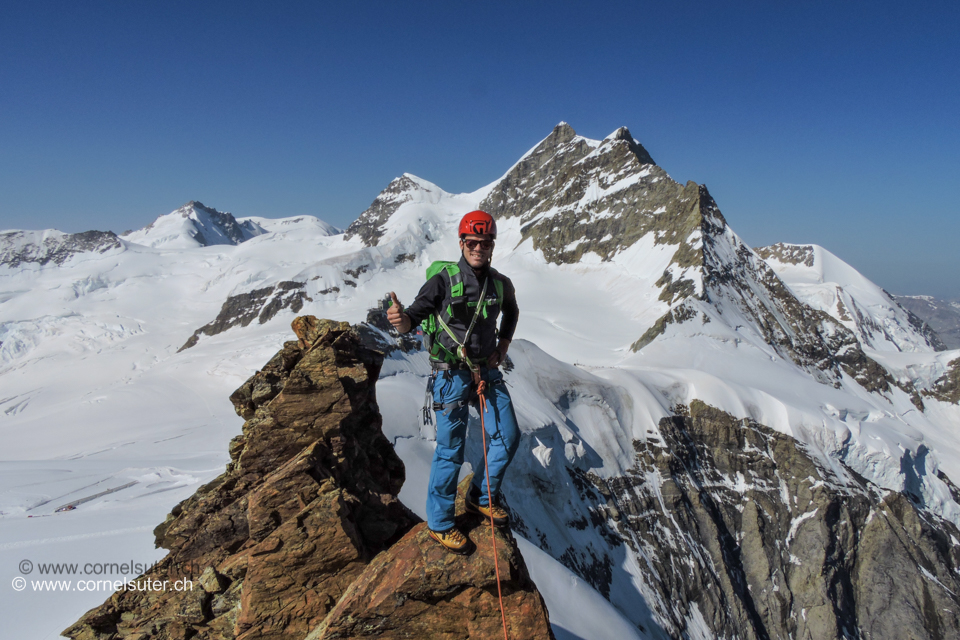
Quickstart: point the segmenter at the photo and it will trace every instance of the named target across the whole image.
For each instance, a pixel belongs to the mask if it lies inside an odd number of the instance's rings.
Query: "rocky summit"
[[[502,638],[503,624],[498,601],[497,570],[499,566],[508,637],[519,639],[545,639],[554,638],[542,598],[531,581],[512,535],[506,529],[492,529],[482,518],[464,513],[463,499],[473,474],[460,482],[457,501],[457,524],[475,546],[475,551],[465,558],[446,552],[430,538],[425,523],[418,524],[401,540],[376,558],[354,582],[325,620],[307,639],[338,638]]]
[[[557,263],[576,263],[588,250],[607,258],[652,231],[664,231],[657,240],[675,244],[673,220],[686,220],[699,211],[699,190],[696,184],[678,185],[659,167],[626,127],[622,127],[599,143],[577,135],[571,126],[562,122],[541,143],[518,162],[480,204],[480,208],[499,218],[520,217],[524,239],[532,237],[534,249],[541,249],[548,260]]]
[[[830,316],[801,302],[762,258],[732,231],[706,187],[692,182],[681,186],[662,169],[624,126],[600,142],[580,137],[568,124],[562,123],[491,188],[479,207],[499,218],[520,218],[522,242],[529,239],[547,261],[559,264],[580,262],[588,252],[607,262],[622,251],[645,240],[653,247],[665,246],[673,255],[655,285],[660,289],[658,299],[671,308],[631,345],[636,352],[675,325],[690,324],[693,332],[714,318],[733,325],[749,326],[782,357],[790,359],[822,382],[837,386],[845,373],[871,392],[889,393],[895,380],[864,352],[854,333]],[[908,383],[899,385],[920,404],[916,390]]]
[[[368,346],[350,324],[302,316],[292,322],[298,340],[289,342],[230,397],[238,414],[246,420],[242,434],[230,442],[227,471],[174,508],[155,530],[156,544],[170,551],[161,562],[127,584],[191,581],[192,590],[123,588],[62,633],[76,640],[136,639],[230,639],[435,638],[496,637],[502,628],[490,527],[460,512],[459,521],[477,546],[466,558],[449,554],[426,536],[425,525],[396,498],[405,478],[404,466],[383,434],[374,388],[384,356]],[[508,531],[495,533],[507,624],[512,638],[552,638],[547,610]]]

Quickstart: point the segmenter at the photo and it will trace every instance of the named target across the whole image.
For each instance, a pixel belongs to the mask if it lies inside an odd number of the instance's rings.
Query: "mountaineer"
[[[465,502],[467,511],[483,515],[498,527],[508,525],[508,513],[496,504],[498,491],[505,472],[519,445],[519,431],[510,396],[498,367],[504,361],[518,321],[519,313],[513,283],[490,266],[497,233],[495,220],[487,212],[477,210],[466,214],[459,223],[459,245],[462,255],[458,262],[434,262],[427,271],[427,279],[410,308],[404,310],[393,291],[387,314],[389,321],[402,334],[421,324],[433,371],[426,392],[431,392],[437,425],[436,447],[431,469],[427,500],[427,518],[431,536],[451,552],[465,554],[471,551],[471,542],[455,526],[455,503],[458,475],[463,462],[469,403],[477,406],[478,388],[486,400],[482,423],[490,440],[486,458],[489,471],[485,487],[483,466],[476,472]],[[496,319],[503,313],[498,333]]]

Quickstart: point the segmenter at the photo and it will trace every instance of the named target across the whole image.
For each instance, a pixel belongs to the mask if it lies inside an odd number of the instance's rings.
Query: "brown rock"
[[[379,624],[394,628],[432,628],[447,615],[471,621],[469,628],[485,633],[499,618],[490,553],[481,550],[461,566],[414,528],[419,519],[396,499],[405,478],[404,466],[383,433],[374,391],[383,356],[365,347],[350,325],[306,316],[292,323],[299,340],[290,342],[230,397],[238,413],[246,419],[242,434],[229,443],[231,461],[224,473],[178,505],[155,531],[157,544],[171,550],[142,580],[191,580],[194,589],[120,591],[62,633],[71,638],[89,640],[148,638],[160,640],[301,639],[323,623],[345,593],[360,593],[371,587],[369,581],[351,587],[375,558],[381,600],[389,601],[383,585],[397,583],[400,589],[411,589],[410,575],[394,575],[384,552],[397,542],[396,553],[428,571],[417,593],[432,593],[436,599],[402,606],[407,592],[394,598],[397,620],[392,622],[390,612],[380,608]],[[550,637],[546,612],[511,538],[499,535],[509,616],[521,637]],[[526,629],[546,629],[547,635],[526,635]]]
[[[463,514],[462,496],[470,480],[469,476],[459,486],[457,526],[474,542],[475,550],[468,556],[453,555],[430,538],[426,524],[417,525],[400,541],[374,559],[353,583],[327,618],[308,636],[308,640],[325,640],[353,638],[416,638],[426,640],[451,640],[463,638],[503,638],[503,625],[498,597],[496,560],[499,567],[504,614],[509,638],[520,639],[553,638],[546,607],[530,578],[513,536],[507,529],[493,529],[479,517]],[[496,539],[495,554],[491,531]]]

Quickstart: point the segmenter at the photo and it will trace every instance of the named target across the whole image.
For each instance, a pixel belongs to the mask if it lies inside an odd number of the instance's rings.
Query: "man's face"
[[[466,234],[460,241],[460,248],[466,260],[471,267],[476,268],[481,268],[489,266],[492,256],[494,246],[494,242],[490,235],[480,235]]]

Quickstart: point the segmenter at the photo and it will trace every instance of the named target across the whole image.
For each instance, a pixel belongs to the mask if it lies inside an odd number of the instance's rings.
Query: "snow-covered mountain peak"
[[[279,234],[284,236],[294,232],[300,234],[306,233],[312,235],[326,236],[335,235],[344,231],[314,216],[308,215],[300,215],[283,218],[266,218],[254,216],[250,216],[236,219],[238,224],[244,228],[254,228],[258,227],[263,230],[264,234]]]
[[[375,199],[371,204],[347,229],[344,236],[345,241],[358,236],[366,247],[379,245],[390,227],[404,226],[405,222],[391,219],[401,206],[408,203],[434,205],[453,197],[435,184],[408,173],[394,179]]]
[[[162,215],[142,229],[125,233],[120,236],[129,242],[152,247],[179,248],[190,248],[217,245],[236,245],[267,232],[250,218],[240,223],[229,212],[221,212],[198,201],[190,201],[171,213]]]
[[[522,230],[520,240],[534,238],[534,250],[542,251],[548,262],[572,263],[591,250],[607,260],[620,249],[631,244],[643,234],[628,233],[628,241],[624,244],[622,229],[631,225],[619,219],[637,207],[614,205],[631,186],[643,191],[665,179],[682,190],[654,162],[650,155],[624,126],[602,140],[592,140],[577,134],[569,124],[561,121],[548,135],[529,151],[499,180],[470,194],[452,196],[434,184],[407,173],[393,180],[347,230],[345,240],[360,237],[366,247],[378,245],[388,229],[398,224],[390,219],[406,203],[437,203],[447,198],[488,211],[497,218],[519,217]],[[581,224],[576,224],[559,234],[552,234],[557,218],[562,228],[571,215],[580,223],[590,223],[600,219],[618,218],[599,229],[594,223],[590,232]],[[652,202],[642,213],[660,213]]]

